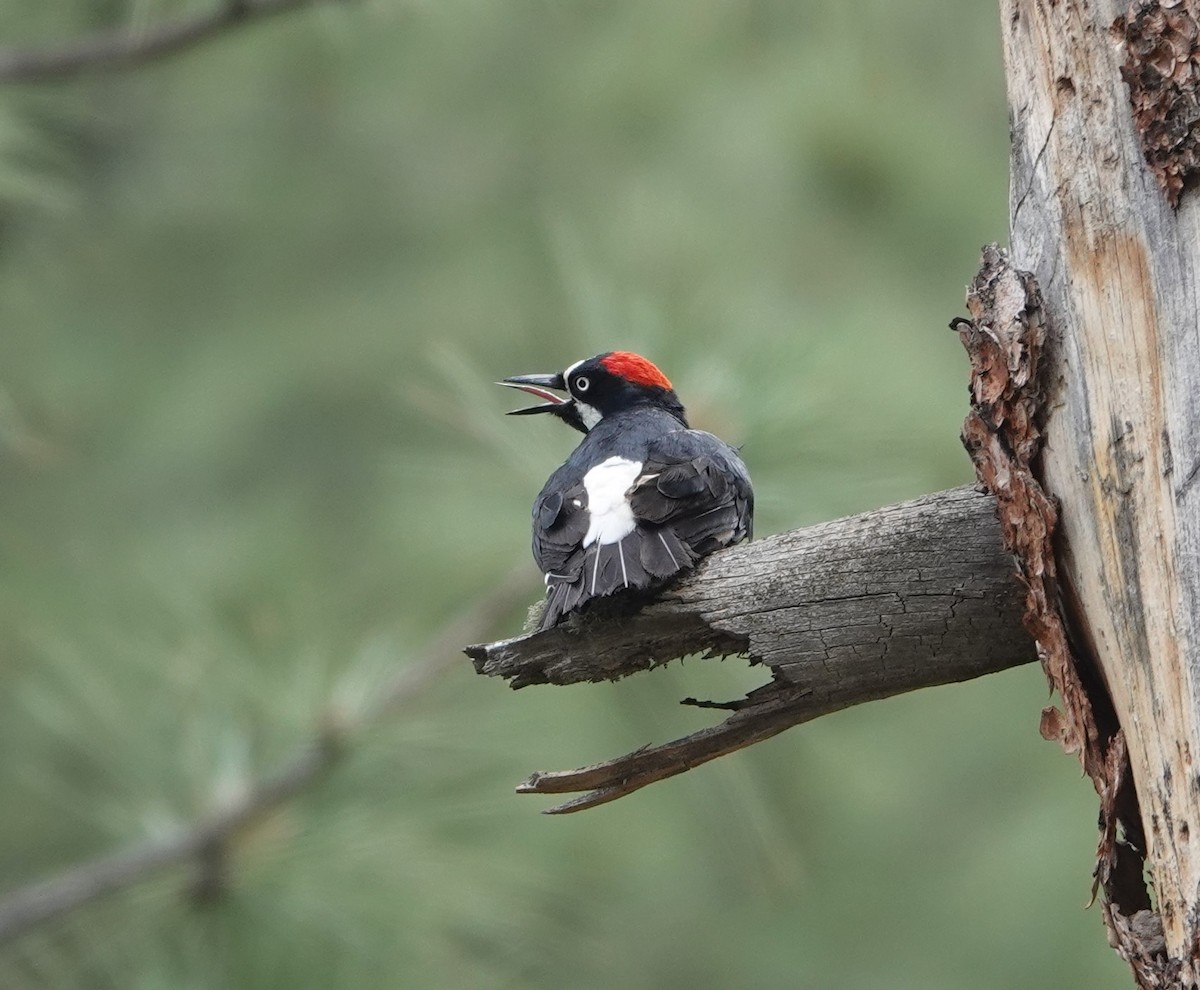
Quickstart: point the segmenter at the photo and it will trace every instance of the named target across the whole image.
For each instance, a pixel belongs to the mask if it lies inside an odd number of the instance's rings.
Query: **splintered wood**
[[[690,654],[741,654],[770,673],[770,681],[740,700],[699,706],[731,710],[725,721],[669,743],[643,748],[624,757],[572,771],[534,774],[517,789],[522,793],[587,793],[549,811],[576,811],[612,800],[829,712],[918,688],[968,679],[1034,659],[1032,645],[1020,622],[1021,594],[1001,540],[991,498],[971,489],[956,489],[856,516],[758,540],[714,554],[635,614],[588,614],[541,633],[467,649],[479,673],[506,678],[515,687],[617,679]]]

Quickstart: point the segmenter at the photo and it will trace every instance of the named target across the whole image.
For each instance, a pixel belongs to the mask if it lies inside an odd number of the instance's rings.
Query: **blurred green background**
[[[513,399],[489,383],[507,374],[552,370],[604,349],[646,352],[673,378],[696,423],[741,443],[758,491],[757,532],[767,534],[969,481],[972,472],[956,438],[965,406],[965,360],[946,320],[958,313],[982,243],[1006,237],[1007,135],[996,9],[992,3],[684,0],[368,2],[324,6],[246,29],[171,61],[102,79],[0,89],[0,889],[7,890],[220,808],[345,708],[366,699],[521,560],[531,602],[540,588],[527,548],[529,503],[574,439],[557,424],[503,419]],[[1097,800],[1075,764],[1036,734],[1046,683],[1035,666],[844,712],[584,815],[548,819],[511,787],[531,770],[579,766],[710,724],[712,713],[676,706],[683,695],[732,696],[760,682],[741,662],[689,663],[613,685],[520,691],[474,676],[466,658],[353,747],[334,773],[238,840],[225,894],[207,905],[188,899],[188,871],[174,870],[0,948],[3,988],[861,988],[1124,987],[1130,982],[1088,900]],[[176,0],[7,0],[0,13],[6,45],[163,21],[205,8]],[[488,636],[519,631],[520,608]]]

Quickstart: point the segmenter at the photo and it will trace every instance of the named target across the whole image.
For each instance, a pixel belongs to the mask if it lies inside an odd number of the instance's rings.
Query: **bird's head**
[[[577,362],[560,373],[517,376],[508,378],[497,384],[518,389],[545,400],[543,404],[514,410],[509,415],[551,413],[581,432],[586,433],[597,425],[604,417],[639,406],[656,407],[668,411],[686,425],[685,411],[666,376],[649,360],[631,352],[613,351]]]

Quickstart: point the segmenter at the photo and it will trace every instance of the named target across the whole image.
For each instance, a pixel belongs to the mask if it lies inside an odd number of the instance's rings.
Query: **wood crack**
[[[1033,660],[1033,645],[1021,626],[1021,587],[1013,580],[1012,559],[1002,545],[992,498],[974,489],[961,488],[734,547],[705,559],[661,598],[632,615],[583,615],[549,631],[467,648],[478,673],[506,678],[513,687],[613,680],[693,654],[741,655],[765,668],[771,680],[748,695],[723,722],[677,740],[575,771],[534,774],[518,788],[520,793],[589,792],[549,811],[576,811],[615,799],[834,710],[923,687],[964,680]]]

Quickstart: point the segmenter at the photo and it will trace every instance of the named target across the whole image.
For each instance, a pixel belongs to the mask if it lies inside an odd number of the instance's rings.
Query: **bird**
[[[751,538],[754,500],[750,476],[737,450],[712,434],[690,428],[684,408],[668,378],[649,359],[628,351],[610,351],[574,363],[560,373],[511,376],[496,384],[517,389],[543,400],[542,404],[512,410],[510,415],[550,414],[584,435],[576,448],[550,476],[534,502],[532,514],[532,554],[544,577],[547,595],[536,630],[548,630],[599,598],[655,591],[710,553]]]

